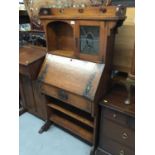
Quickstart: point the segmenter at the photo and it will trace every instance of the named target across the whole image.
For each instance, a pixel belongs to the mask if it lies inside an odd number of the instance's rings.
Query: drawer
[[[92,102],[90,102],[90,101],[86,99],[81,96],[76,95],[72,93],[68,92],[58,88],[44,84],[43,84],[41,88],[42,89],[41,91],[45,94],[49,96],[53,97],[71,105],[75,107],[85,111],[89,113],[91,113],[91,110]]]
[[[106,150],[104,151],[109,153],[110,154],[99,153],[101,154],[95,154],[98,155],[110,155],[108,154],[112,155],[135,155],[135,150],[125,146],[126,145],[124,145],[113,140],[109,138],[104,138],[102,141],[102,143],[100,147],[104,150]]]
[[[130,128],[125,127],[121,125],[107,119],[103,119],[102,121],[100,135],[100,141],[102,145],[104,142],[104,137],[107,137],[112,139],[118,142],[133,148],[135,147],[135,134],[134,130],[133,130]]]
[[[102,118],[107,118],[115,122],[119,123],[123,125],[129,125],[129,117],[128,116],[113,110],[105,108],[103,108],[102,111]]]

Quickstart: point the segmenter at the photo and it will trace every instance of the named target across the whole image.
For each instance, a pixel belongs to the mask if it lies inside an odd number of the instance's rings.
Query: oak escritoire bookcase
[[[95,144],[96,138],[96,134],[98,123],[98,105],[108,88],[108,85],[111,73],[111,66],[115,36],[118,27],[121,26],[125,18],[126,9],[121,6],[104,6],[100,7],[72,8],[42,8],[40,14],[40,19],[44,29],[47,43],[47,54],[39,74],[38,79],[41,91],[45,96],[48,101],[46,105],[48,110],[47,122],[42,127],[40,132],[47,130],[50,124],[54,123],[91,144]]]

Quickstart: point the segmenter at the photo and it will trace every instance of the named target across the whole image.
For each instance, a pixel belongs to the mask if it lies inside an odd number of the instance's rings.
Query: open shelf
[[[75,48],[74,29],[69,23],[62,21],[53,21],[49,23],[48,22],[46,29],[47,27],[47,43],[48,51],[53,54],[65,56],[71,57],[74,53]]]
[[[61,106],[53,104],[48,104],[48,106],[52,108],[65,114],[77,120],[86,125],[88,125],[88,126],[93,128],[94,127],[93,122],[93,121],[87,119],[81,116],[80,115],[68,110],[69,109],[66,109]]]
[[[61,127],[62,127],[69,131],[75,135],[76,135],[88,142],[92,144],[93,142],[93,132],[90,131],[82,127],[77,124],[72,120],[69,119],[65,116],[58,113],[53,112],[51,116],[50,115],[50,120]]]

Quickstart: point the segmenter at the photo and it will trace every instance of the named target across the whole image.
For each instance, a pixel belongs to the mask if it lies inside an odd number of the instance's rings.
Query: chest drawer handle
[[[120,155],[125,155],[124,150],[121,150],[119,154]]]
[[[128,137],[127,133],[124,132],[122,135],[123,140],[124,139],[127,139]]]

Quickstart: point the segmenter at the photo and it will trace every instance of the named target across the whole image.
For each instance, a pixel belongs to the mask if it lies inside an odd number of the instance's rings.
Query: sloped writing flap
[[[104,69],[104,64],[99,64],[91,62],[80,60],[63,57],[50,54],[47,54],[43,65],[39,75],[38,79],[44,83],[49,85],[50,86],[54,86],[61,89],[78,95],[83,96],[93,101],[94,100],[98,85],[99,85],[100,79]]]

